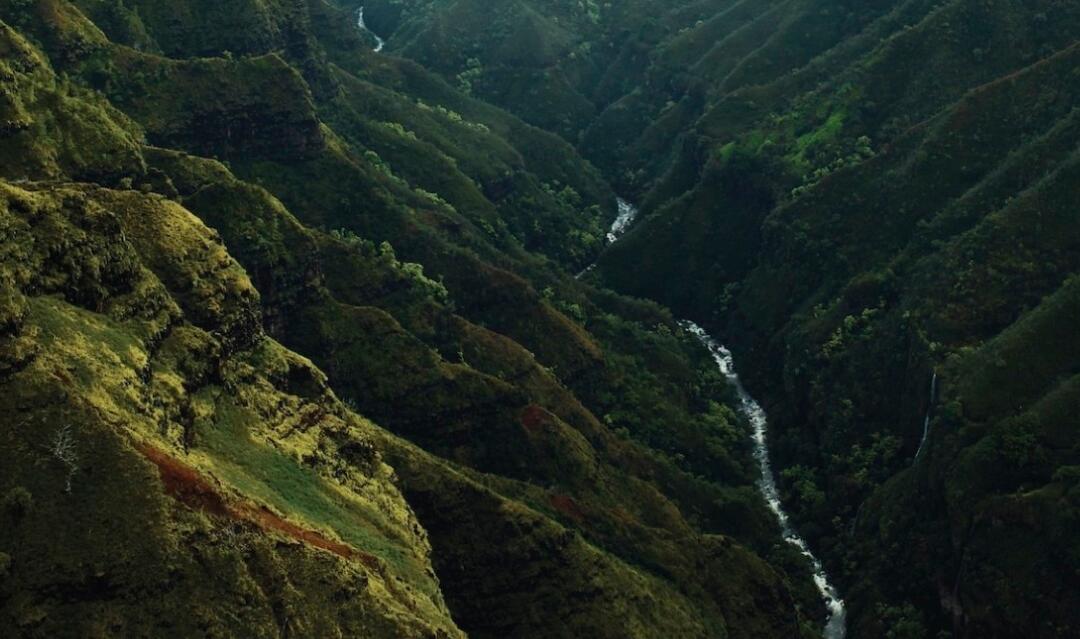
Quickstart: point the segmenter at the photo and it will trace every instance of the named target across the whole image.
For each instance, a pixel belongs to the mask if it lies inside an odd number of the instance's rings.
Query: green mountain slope
[[[3,174],[12,226],[33,229],[8,240],[10,293],[1,395],[15,406],[41,392],[41,411],[91,412],[42,432],[34,418],[4,431],[16,462],[2,476],[12,524],[0,539],[6,577],[0,599],[3,626],[18,636],[169,633],[232,636],[254,627],[259,635],[459,636],[794,636],[822,615],[803,560],[780,544],[777,528],[752,487],[754,473],[743,425],[721,402],[728,392],[708,357],[663,309],[576,282],[565,274],[597,255],[601,225],[615,213],[607,183],[564,141],[461,94],[412,62],[370,56],[348,12],[320,2],[221,6],[41,1],[0,3],[5,111]],[[29,567],[35,552],[69,562],[66,537],[45,535],[82,486],[116,495],[70,514],[72,525],[102,554],[64,573]],[[94,517],[117,523],[152,507],[156,518],[135,536],[160,553],[120,561],[127,537],[96,536]],[[77,451],[70,465],[47,449],[55,440]],[[115,453],[90,454],[90,442],[109,442]],[[143,595],[159,603],[135,612],[130,603]],[[45,465],[51,473],[30,479],[31,468]],[[173,578],[153,582],[154,565]],[[201,611],[177,620],[170,610]],[[109,223],[84,228],[99,213]]]
[[[957,0],[553,0],[241,0],[0,0],[0,211],[3,223],[0,401],[8,405],[0,480],[0,628],[15,636],[209,635],[431,637],[819,637],[825,616],[805,557],[785,541],[757,489],[749,426],[713,360],[671,314],[701,322],[732,347],[748,385],[769,411],[769,444],[785,507],[848,601],[848,637],[1067,637],[1077,634],[1077,436],[1077,357],[1080,10],[1069,2]],[[618,193],[639,203],[642,213],[623,240],[607,246]]]
[[[372,441],[373,425],[349,412],[328,390],[323,375],[308,362],[262,335],[257,292],[211,231],[181,207],[157,197],[77,185],[16,187],[3,183],[5,325],[4,410],[13,417],[4,428],[4,567],[2,624],[12,636],[220,635],[294,633],[313,635],[365,633],[374,628],[388,636],[459,636],[432,573],[428,541]]]

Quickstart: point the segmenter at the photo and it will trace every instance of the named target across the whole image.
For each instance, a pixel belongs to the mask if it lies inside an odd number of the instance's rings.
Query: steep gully
[[[729,350],[714,339],[701,327],[690,321],[685,321],[681,324],[700,340],[712,355],[723,375],[736,390],[739,400],[739,410],[750,420],[753,430],[754,457],[760,469],[759,490],[779,522],[784,539],[797,548],[811,562],[815,585],[825,602],[829,612],[824,635],[825,639],[844,639],[846,632],[846,611],[844,603],[835,587],[830,583],[821,561],[812,553],[806,542],[793,528],[786,513],[783,509],[769,456],[767,441],[767,418],[765,412],[744,388],[734,366],[733,356]],[[618,214],[606,236],[609,246],[615,243],[625,234],[636,219],[639,211],[635,206],[626,200],[617,198]],[[357,11],[358,27],[369,32],[376,40],[375,52],[381,52],[385,45],[385,41],[365,26],[363,6]],[[594,263],[575,276],[579,279],[596,268]],[[926,427],[930,425],[928,413]]]

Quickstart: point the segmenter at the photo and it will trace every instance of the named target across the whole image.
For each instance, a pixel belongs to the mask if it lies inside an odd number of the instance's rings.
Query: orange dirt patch
[[[279,533],[307,544],[330,552],[347,559],[356,559],[370,569],[379,570],[378,560],[373,556],[353,548],[343,543],[334,541],[316,531],[302,528],[280,517],[265,507],[258,507],[248,504],[242,504],[233,509],[236,516],[256,524],[262,529]]]
[[[303,528],[277,515],[264,506],[228,500],[202,473],[160,450],[146,445],[138,445],[138,450],[158,468],[166,493],[187,506],[213,515],[251,523],[266,531],[272,531],[314,547],[330,552],[346,559],[354,559],[373,570],[381,570],[377,557],[330,539],[318,531]]]
[[[552,495],[549,499],[551,506],[556,510],[573,520],[580,522],[586,520],[586,514],[584,511],[573,498],[565,495]]]
[[[229,508],[222,496],[208,480],[198,472],[160,450],[147,446],[137,447],[143,455],[157,466],[167,494],[192,508],[220,516],[229,516]]]
[[[537,433],[543,430],[544,426],[548,423],[549,419],[548,412],[543,408],[535,404],[530,404],[522,411],[520,422],[527,432],[532,433]]]

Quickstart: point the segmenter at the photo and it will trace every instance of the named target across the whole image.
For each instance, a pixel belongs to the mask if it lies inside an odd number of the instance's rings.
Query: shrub
[[[20,485],[8,491],[4,496],[2,502],[3,511],[10,516],[16,518],[20,518],[29,512],[32,508],[33,502],[31,493],[25,488]]]

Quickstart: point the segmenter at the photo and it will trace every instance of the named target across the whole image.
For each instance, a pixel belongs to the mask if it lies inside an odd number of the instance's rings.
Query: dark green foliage
[[[666,58],[700,61],[686,74],[693,99],[654,85],[624,97],[600,117],[582,149],[599,148],[630,165],[600,163],[613,178],[648,189],[644,222],[600,262],[603,279],[623,291],[658,299],[726,334],[772,412],[775,450],[792,513],[852,593],[853,632],[870,636],[951,630],[965,636],[1062,636],[1078,622],[1056,604],[1030,604],[1003,583],[1040,572],[1042,583],[1029,589],[1069,589],[1067,570],[1052,570],[1070,544],[1056,536],[1063,519],[1032,507],[1026,515],[1045,528],[1043,552],[1013,536],[981,533],[980,518],[944,504],[1004,501],[1051,485],[1052,474],[1075,454],[1071,439],[1060,456],[1048,452],[1039,429],[1069,418],[1039,420],[1013,414],[1066,389],[1077,362],[1073,324],[1030,309],[1063,303],[1062,281],[1079,270],[1075,215],[1076,49],[1069,34],[1080,14],[1055,2],[992,8],[974,3],[896,3],[848,5],[841,3],[779,3],[773,12],[732,11],[696,27],[711,34],[696,40],[693,30],[674,38],[653,57],[660,74]],[[931,368],[943,377],[927,448],[908,476],[927,410]],[[984,471],[996,475],[985,497],[951,495],[956,483],[979,482]],[[1053,356],[1029,342],[998,352],[1020,326],[1053,346]],[[973,423],[1001,424],[974,440]],[[958,469],[943,457],[971,460]],[[985,548],[977,563],[970,558],[973,547]],[[954,370],[952,360],[980,362]],[[1046,621],[1021,630],[1021,619]],[[896,543],[908,548],[897,560]]]
[[[1076,7],[1052,1],[1020,4],[914,1],[876,2],[773,2],[623,3],[601,6],[601,27],[593,27],[568,5],[545,5],[547,21],[531,19],[532,2],[509,3],[500,11],[494,33],[468,27],[479,20],[470,3],[374,2],[368,12],[395,49],[455,78],[465,75],[474,91],[564,135],[626,192],[639,193],[645,214],[641,225],[601,260],[602,280],[625,292],[657,299],[727,335],[757,390],[773,408],[774,444],[791,510],[850,591],[855,636],[922,636],[942,630],[965,636],[1065,636],[1077,629],[1067,603],[1033,602],[1022,593],[1076,590],[1064,563],[1073,546],[1056,533],[1072,516],[1067,494],[1058,491],[1077,453],[1067,413],[1030,414],[1035,405],[1067,406],[1076,372],[1075,322],[1066,320],[1070,286],[1061,283],[1077,272],[1076,177]],[[500,44],[520,25],[529,25],[547,55],[503,65]],[[935,415],[925,454],[908,474],[928,408]],[[1060,514],[1038,509],[1036,495],[1059,498]],[[930,369],[939,370],[943,387],[931,408]],[[1018,531],[1027,525],[1041,527],[1029,544]],[[1044,428],[1056,432],[1056,448],[1045,444]]]

